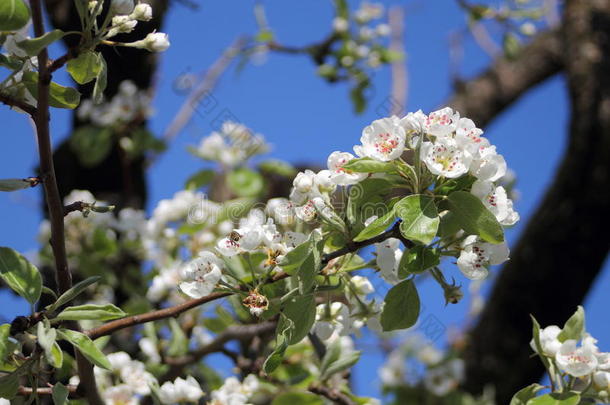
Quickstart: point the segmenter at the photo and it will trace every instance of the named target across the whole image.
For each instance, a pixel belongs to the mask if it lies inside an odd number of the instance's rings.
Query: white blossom
[[[191,261],[188,266],[187,277],[194,280],[180,283],[180,288],[184,293],[193,298],[199,298],[208,295],[212,292],[219,281],[222,275],[221,269],[222,263],[218,257],[211,252],[201,252],[199,257]]]
[[[184,402],[191,402],[196,403],[204,394],[199,384],[192,376],[188,376],[185,380],[179,377],[175,379],[173,383],[169,381],[160,386],[159,393],[159,398],[163,404],[172,404]]]
[[[145,3],[140,3],[135,6],[135,7],[133,11],[130,15],[131,18],[140,21],[149,21],[151,20],[153,16],[152,12],[152,8],[149,4]]]
[[[327,166],[331,173],[331,179],[335,184],[345,186],[355,184],[367,177],[367,173],[357,173],[342,167],[351,160],[355,158],[351,153],[336,151],[330,154],[327,161]]]
[[[337,336],[348,333],[350,328],[349,321],[349,311],[345,304],[338,302],[333,302],[329,305],[325,304],[321,304],[316,307],[316,321],[312,327],[312,333],[315,333],[320,339],[325,340],[329,339],[333,336]]]
[[[332,23],[333,29],[337,32],[345,32],[349,28],[349,24],[347,20],[341,17],[337,17],[333,19]]]
[[[399,158],[404,150],[405,146],[405,130],[399,124],[398,118],[394,117],[392,118],[385,118],[374,121],[363,130],[360,140],[362,144],[354,146],[354,150],[357,155],[361,157],[367,157],[381,161],[390,161]]]
[[[132,0],[112,0],[111,5],[111,9],[115,14],[126,15],[131,13],[134,9],[134,1]]]
[[[507,226],[513,225],[515,223],[519,220],[519,214],[514,211],[512,201],[509,199],[505,190],[502,186],[497,187],[490,181],[478,180],[473,183],[471,190],[471,193],[479,198],[490,212],[492,212],[500,224]]]
[[[421,160],[423,161],[431,173],[448,178],[456,178],[461,176],[468,172],[472,157],[467,151],[460,149],[452,139],[441,138],[434,142],[423,142],[420,153]]]
[[[398,266],[402,257],[403,252],[400,247],[400,240],[396,238],[390,238],[375,245],[376,249],[376,263],[380,270],[380,274],[383,279],[392,284],[396,284],[399,280],[398,275]]]
[[[424,123],[424,129],[426,133],[438,137],[445,137],[451,135],[456,130],[459,119],[459,113],[453,111],[449,106],[433,112],[428,115],[426,120]]]
[[[561,328],[555,325],[551,325],[540,330],[539,339],[541,348],[543,353],[542,354],[549,357],[554,357],[557,353],[562,344],[558,339],[558,336],[561,332]],[[531,339],[530,345],[534,351],[538,352],[537,351],[534,339]]]
[[[135,395],[130,386],[125,384],[121,384],[116,386],[110,387],[103,392],[102,396],[106,405],[135,405],[139,404],[139,399]]]
[[[386,387],[393,387],[402,385],[405,381],[406,371],[405,360],[401,350],[396,349],[389,354],[385,363],[379,370],[379,375],[382,385]]]
[[[595,348],[593,344],[583,340],[583,344],[579,347],[577,347],[577,341],[573,339],[569,339],[564,341],[555,356],[558,367],[574,377],[582,377],[590,374],[594,372],[598,364],[595,354]]]
[[[492,146],[483,146],[479,147],[473,157],[470,167],[470,173],[478,179],[483,180],[496,181],[505,175],[507,170],[507,166],[503,156],[497,153],[495,146],[491,145]]]
[[[484,242],[478,239],[478,237],[471,235],[466,238],[461,245],[462,249],[458,258],[457,263],[458,267],[467,278],[474,280],[486,278],[488,274],[487,266],[492,265],[500,264],[507,260],[509,255],[509,250],[505,241],[500,244],[493,244]]]
[[[437,367],[429,368],[424,378],[424,386],[431,392],[438,396],[443,396],[454,390],[463,379],[464,375],[464,362],[460,359],[454,359]]]

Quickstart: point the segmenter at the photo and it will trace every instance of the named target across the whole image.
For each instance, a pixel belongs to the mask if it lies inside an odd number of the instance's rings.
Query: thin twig
[[[98,327],[89,330],[85,332],[91,339],[96,339],[102,336],[109,335],[119,330],[141,324],[177,316],[186,311],[215,300],[225,297],[233,295],[233,292],[216,292],[200,298],[189,300],[181,304],[171,307],[142,314],[132,316],[112,321]],[[324,266],[331,260],[356,251],[363,247],[378,243],[390,238],[395,238],[400,239],[407,248],[413,247],[413,243],[402,236],[399,227],[401,222],[399,220],[393,227],[379,235],[360,242],[351,242],[345,247],[324,255],[321,260],[321,265]],[[266,281],[265,284],[269,284],[290,277],[288,273],[280,272],[275,275]]]
[[[337,389],[322,386],[317,384],[313,384],[308,387],[308,391],[318,395],[323,396],[337,404],[344,405],[355,405],[355,402],[351,400],[348,396],[344,394]]]
[[[77,201],[63,207],[63,215],[66,216],[70,213],[76,211],[82,211],[90,207],[91,205],[90,203],[86,203],[82,201]]]
[[[23,396],[27,396],[31,395],[35,392],[36,394],[43,395],[52,395],[53,391],[53,386],[45,387],[36,387],[35,391],[34,388],[30,387],[20,386],[18,389],[17,394]],[[77,391],[77,385],[66,385],[67,390],[71,394],[75,394]]]
[[[9,106],[18,108],[24,111],[33,117],[36,115],[36,108],[20,100],[15,99],[11,97],[0,93],[0,102]]]

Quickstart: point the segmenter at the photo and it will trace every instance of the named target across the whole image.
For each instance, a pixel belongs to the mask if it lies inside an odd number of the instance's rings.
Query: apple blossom
[[[201,252],[200,256],[189,263],[187,271],[187,277],[194,280],[180,283],[180,288],[184,293],[193,298],[200,298],[211,293],[222,276],[221,268],[223,264],[213,252]]]
[[[404,150],[405,146],[405,131],[398,123],[398,118],[385,118],[374,121],[363,130],[360,140],[362,144],[354,146],[354,150],[357,155],[361,157],[367,157],[381,161],[390,161],[399,158]]]

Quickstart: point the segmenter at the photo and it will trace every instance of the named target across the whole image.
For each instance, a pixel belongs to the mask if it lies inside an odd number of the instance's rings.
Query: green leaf
[[[582,306],[578,306],[576,311],[566,322],[562,330],[558,336],[558,340],[563,343],[565,341],[570,339],[579,340],[581,339],[584,333],[585,329],[585,315],[584,310]]]
[[[354,239],[355,242],[362,241],[378,235],[385,231],[389,226],[393,224],[396,219],[395,209],[391,209],[391,210],[381,217],[376,219],[359,233]]]
[[[281,314],[280,317],[285,319],[280,322],[284,325],[284,329],[279,331],[276,338],[276,346],[272,353],[268,356],[263,365],[263,371],[268,374],[274,371],[281,363],[285,352],[288,346],[287,339],[287,335],[293,326],[290,321]]]
[[[12,399],[16,396],[19,385],[20,375],[18,371],[13,372],[13,373],[0,377],[0,398],[8,399]]]
[[[49,106],[57,108],[74,109],[80,104],[80,93],[74,88],[62,86],[52,81],[49,88]],[[30,93],[36,98],[38,98],[38,89],[37,85],[38,81],[38,74],[34,72],[24,72],[23,77],[23,81]]]
[[[9,342],[10,330],[11,325],[7,323],[0,326],[0,363],[4,362],[10,353],[11,352],[12,344]]]
[[[398,272],[398,277],[402,279],[406,277],[410,274],[419,274],[432,267],[437,266],[440,262],[440,254],[437,249],[434,249],[419,245],[418,245],[404,251],[399,263]]]
[[[52,346],[49,354],[47,358],[49,364],[55,368],[61,368],[63,364],[63,352],[58,343],[54,342]]]
[[[86,358],[95,365],[110,371],[111,365],[105,356],[89,337],[79,332],[66,329],[59,329],[58,334],[60,338],[69,342]]]
[[[22,49],[30,56],[35,56],[39,54],[43,49],[47,47],[52,43],[62,38],[66,34],[61,30],[55,29],[46,33],[40,37],[30,39],[26,39],[17,43],[18,46]]]
[[[0,191],[7,192],[19,190],[28,188],[32,187],[32,183],[27,179],[2,179],[0,182]]]
[[[112,130],[105,127],[103,128],[89,125],[79,127],[74,131],[70,139],[70,145],[72,149],[77,155],[81,163],[86,167],[94,167],[106,158],[110,152],[112,147]]]
[[[112,304],[99,305],[93,304],[85,304],[87,305],[74,306],[65,308],[61,313],[57,315],[55,319],[62,320],[94,320],[105,321],[120,318],[127,315],[119,308]]]
[[[67,70],[75,81],[80,84],[85,84],[97,78],[100,74],[103,68],[103,64],[99,61],[101,57],[95,52],[89,50],[85,50],[79,54],[76,58],[69,60],[67,64]]]
[[[518,391],[513,397],[509,405],[526,405],[530,399],[534,398],[537,392],[543,389],[544,387],[536,383],[528,386]]]
[[[450,194],[447,200],[453,213],[461,228],[469,235],[478,235],[485,241],[491,243],[498,244],[504,242],[504,234],[503,229],[495,217],[483,204],[476,196],[464,191],[457,191]]]
[[[320,380],[324,380],[337,373],[347,369],[354,365],[359,359],[361,352],[359,351],[351,351],[344,353],[342,349],[340,341],[336,341],[330,345],[320,365]]]
[[[99,104],[103,101],[104,97],[104,91],[107,85],[107,65],[105,60],[101,53],[98,53],[98,61],[101,66],[101,69],[96,79],[92,95],[93,100],[95,104]]]
[[[253,197],[258,195],[263,191],[264,185],[264,180],[260,174],[248,168],[238,168],[228,173],[227,178],[227,184],[234,194],[240,197]]]
[[[384,300],[385,304],[380,319],[383,331],[388,331],[408,328],[414,325],[417,321],[420,310],[420,302],[417,290],[412,280],[404,280],[393,287],[389,290]]]
[[[188,178],[185,184],[185,188],[189,190],[195,190],[200,188],[212,182],[215,175],[215,170],[206,169],[197,172]]]
[[[29,20],[30,16],[30,11],[24,0],[2,0],[0,3],[0,31],[16,31],[25,26]]]
[[[271,405],[324,405],[324,402],[321,398],[314,394],[302,392],[285,392],[275,397],[271,403]]]
[[[394,208],[396,213],[402,220],[400,227],[401,234],[408,239],[427,244],[433,240],[437,233],[440,220],[436,206],[434,202],[434,198],[423,195],[411,195],[404,198],[397,203]]]
[[[527,405],[577,405],[580,401],[580,395],[575,392],[567,392],[565,393],[551,393],[547,394],[537,397],[533,398],[527,402]]]
[[[287,162],[280,160],[273,159],[269,159],[260,163],[258,166],[261,171],[267,173],[280,175],[281,176],[290,178],[296,175],[297,171],[292,165]]]
[[[177,320],[173,318],[169,319],[169,324],[171,332],[171,338],[168,350],[167,351],[168,355],[172,357],[178,357],[186,354],[188,350],[188,338],[181,327]]]
[[[353,186],[349,190],[349,199],[346,213],[349,222],[353,224],[355,228],[363,227],[363,222],[371,216],[377,215],[381,208],[385,214],[388,210],[387,205],[382,198],[389,193],[392,188],[392,183],[386,179],[378,178],[368,178]]]
[[[0,275],[9,287],[33,305],[37,302],[41,294],[42,284],[42,279],[39,270],[24,257],[13,249],[6,247],[0,247]]]
[[[442,238],[453,237],[461,230],[461,226],[455,214],[447,210],[441,217],[438,232],[438,236]]]
[[[359,158],[353,159],[346,163],[342,168],[348,170],[355,172],[364,173],[387,173],[396,172],[393,162],[383,162],[369,158]]]
[[[314,295],[309,295],[307,296],[299,296],[288,300],[282,312],[284,317],[280,318],[277,329],[279,331],[287,329],[285,323],[281,321],[284,319],[289,319],[293,327],[286,342],[290,345],[295,344],[301,341],[308,333],[315,322],[316,312],[316,307]]]
[[[52,304],[46,307],[47,311],[52,312],[59,308],[65,304],[71,301],[75,298],[87,288],[91,285],[99,281],[102,278],[99,276],[92,276],[78,283],[71,288],[65,292]]]
[[[66,386],[58,382],[54,384],[52,392],[52,397],[54,405],[68,405],[68,399],[69,391]]]
[[[18,70],[22,68],[23,64],[23,63],[18,57],[6,55],[0,53],[0,66],[2,66],[12,70]]]

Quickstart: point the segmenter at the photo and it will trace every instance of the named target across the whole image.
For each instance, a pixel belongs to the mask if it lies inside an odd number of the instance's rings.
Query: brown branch
[[[36,387],[35,391],[34,388],[30,387],[20,386],[18,389],[17,394],[21,396],[27,396],[31,395],[35,393],[39,395],[53,395],[53,386],[45,387]],[[67,385],[66,387],[73,398],[75,397],[72,395],[77,393],[77,385]]]
[[[63,207],[63,216],[67,216],[70,213],[76,211],[83,211],[90,207],[91,204],[83,202],[84,201],[77,201]]]
[[[11,107],[15,107],[20,109],[24,111],[33,117],[36,115],[36,108],[20,100],[15,99],[9,96],[0,93],[0,102]]]
[[[72,277],[68,266],[65,246],[63,205],[58,189],[53,159],[49,123],[49,95],[52,73],[48,68],[48,51],[44,47],[37,56],[39,69],[38,85],[38,97],[36,111],[33,117],[35,123],[38,143],[41,177],[43,181],[51,229],[51,242],[56,268],[56,276],[59,296],[72,287]],[[103,405],[102,401],[97,390],[92,364],[76,349],[75,355],[81,383],[91,404],[96,405]],[[41,37],[45,32],[41,0],[30,0],[35,37]],[[72,323],[70,328],[78,330],[78,324]]]
[[[119,330],[141,324],[155,321],[171,317],[175,317],[186,311],[215,300],[235,294],[232,292],[216,292],[200,298],[189,300],[181,304],[171,307],[142,314],[132,316],[112,321],[98,327],[89,330],[85,332],[91,339],[96,339],[102,336],[111,334]],[[321,260],[321,265],[326,265],[330,260],[358,250],[363,247],[378,243],[392,237],[400,239],[407,248],[412,247],[413,243],[402,236],[399,229],[400,221],[398,221],[392,228],[379,235],[360,242],[351,242],[345,247],[324,255]],[[280,272],[271,277],[266,283],[272,283],[289,277],[290,275],[284,272]]]
[[[332,401],[336,404],[345,405],[355,405],[355,402],[351,400],[348,396],[344,394],[337,389],[326,387],[319,385],[313,384],[308,387],[308,391],[313,393],[324,397]]]
[[[562,56],[561,33],[559,29],[553,29],[538,35],[527,45],[520,52],[514,59],[500,58],[488,69],[473,79],[456,83],[456,91],[446,104],[459,111],[461,115],[469,117],[480,127],[484,127],[501,112],[536,85],[558,73],[563,67]]]

